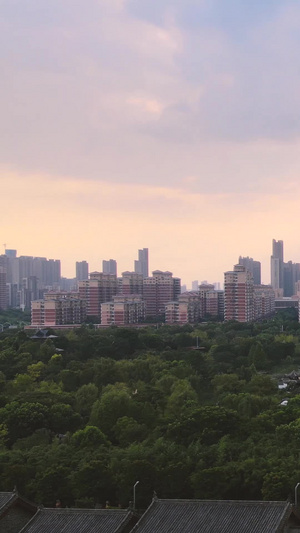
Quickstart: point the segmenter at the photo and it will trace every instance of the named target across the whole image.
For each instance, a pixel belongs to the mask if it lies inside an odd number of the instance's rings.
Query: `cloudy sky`
[[[17,248],[18,254],[61,258],[63,275],[74,276],[74,261],[86,259],[92,269],[101,269],[101,259],[116,258],[119,271],[131,269],[139,247],[150,247],[150,269],[169,269],[189,285],[191,279],[223,281],[223,271],[231,269],[239,255],[249,255],[262,262],[264,282],[269,282],[269,261],[272,237],[285,240],[285,258],[300,262],[299,215],[300,179],[300,2],[294,0],[119,0],[0,0],[0,132],[0,235],[9,248]]]

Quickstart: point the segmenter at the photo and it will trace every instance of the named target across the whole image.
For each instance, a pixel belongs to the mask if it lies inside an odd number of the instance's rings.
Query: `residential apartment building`
[[[120,326],[124,325],[137,324],[143,322],[145,319],[145,303],[143,299],[140,295],[117,295],[119,296],[114,296],[112,301],[101,304],[101,325],[115,325]]]
[[[118,294],[128,295],[131,294],[136,294],[143,295],[143,275],[135,272],[126,271],[122,273],[122,277],[118,279]]]
[[[241,322],[249,322],[254,320],[254,286],[252,274],[242,265],[235,265],[233,271],[224,272],[224,317],[225,321],[234,320]]]
[[[224,315],[225,320],[235,320],[241,322],[249,322],[254,320],[258,320],[266,318],[272,315],[275,311],[275,291],[271,285],[254,285],[252,273],[247,270],[243,265],[236,265],[233,271],[225,272],[224,295]]]
[[[223,320],[224,302],[224,295],[223,291],[216,291],[213,285],[205,285],[201,284],[198,291],[189,291],[180,295],[177,301],[171,301],[166,304],[165,309],[165,321],[170,324],[173,323],[184,324],[188,323],[195,324],[209,316],[218,317]]]
[[[38,327],[45,326],[53,327],[59,325],[75,325],[83,323],[86,318],[86,302],[78,297],[78,293],[49,292],[46,294],[44,299],[31,302],[31,324]]]
[[[80,297],[86,301],[87,311],[87,316],[95,316],[99,317],[99,322],[101,317],[101,304],[103,303],[112,301],[113,296],[117,295],[117,277],[112,274],[106,274],[98,272],[91,272],[89,280],[80,281],[78,284],[79,293]]]
[[[143,295],[146,305],[146,317],[157,317],[163,315],[165,312],[165,305],[170,301],[177,300],[181,292],[181,280],[178,278],[173,278],[173,274],[168,271],[164,272],[157,270],[152,272],[152,277],[143,278]]]
[[[269,285],[254,285],[254,314],[255,320],[257,320],[269,317],[275,312],[275,292],[273,288]]]

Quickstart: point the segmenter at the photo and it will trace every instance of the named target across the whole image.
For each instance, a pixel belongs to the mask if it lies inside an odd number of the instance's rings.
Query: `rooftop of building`
[[[128,525],[133,521],[134,515],[130,510],[120,509],[70,509],[64,508],[60,509],[54,508],[52,509],[40,509],[19,533],[53,533],[54,531],[57,533],[125,533]]]
[[[131,533],[200,533],[220,532],[225,533],[272,533],[281,532],[292,514],[298,528],[300,524],[300,517],[294,513],[291,503],[285,502],[237,501],[180,500],[162,500],[154,498],[150,506],[133,529]]]

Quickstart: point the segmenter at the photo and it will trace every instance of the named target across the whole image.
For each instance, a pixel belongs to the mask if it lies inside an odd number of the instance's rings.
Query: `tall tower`
[[[134,260],[134,271],[139,274],[142,274],[144,278],[148,277],[149,273],[149,263],[148,248],[145,248],[138,250],[138,260]]]
[[[0,266],[0,309],[2,310],[6,310],[7,308],[8,299],[8,295],[6,283],[6,269],[2,266]]]
[[[88,280],[89,270],[89,266],[87,262],[85,261],[79,261],[81,262],[76,262],[76,279],[77,281],[81,281]]]
[[[271,268],[271,284],[274,289],[283,289],[284,285],[284,264],[283,257],[284,259],[283,250],[283,241],[281,240],[277,241],[273,238],[272,245]]]
[[[110,260],[103,260],[102,263],[102,269],[103,273],[108,274],[112,274],[117,275],[117,261],[113,259],[108,259]]]
[[[260,285],[261,283],[261,264],[259,261],[255,261],[253,258],[246,256],[248,257],[241,257],[240,255],[239,260],[239,264],[245,266],[245,268],[251,272],[253,276],[253,280],[255,285]]]

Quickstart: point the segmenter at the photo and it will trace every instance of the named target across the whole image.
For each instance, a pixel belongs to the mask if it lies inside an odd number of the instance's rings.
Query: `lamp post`
[[[300,484],[300,482],[298,482],[295,487],[295,506],[296,508],[298,503],[297,500],[297,490]]]
[[[133,489],[133,510],[135,510],[136,498],[136,487],[139,483],[139,481],[138,481],[134,484]]]

